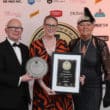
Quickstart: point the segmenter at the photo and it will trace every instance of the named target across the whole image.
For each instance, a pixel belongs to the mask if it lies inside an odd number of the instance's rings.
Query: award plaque
[[[78,93],[79,91],[80,75],[80,71],[81,59],[81,55],[65,54],[58,53],[54,53],[53,56],[53,64],[52,79],[52,89],[55,91],[59,92],[63,92]]]
[[[37,78],[41,78],[47,73],[48,67],[48,66],[45,60],[39,57],[34,57],[30,59],[29,59],[27,63],[26,68],[27,71],[32,77]]]

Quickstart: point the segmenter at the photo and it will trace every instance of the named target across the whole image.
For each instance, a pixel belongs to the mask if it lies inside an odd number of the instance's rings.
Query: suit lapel
[[[10,55],[11,53],[12,59],[12,60],[16,60],[14,61],[18,63],[18,65],[21,65],[19,62],[15,52],[14,51],[13,47],[11,45],[8,41],[7,39],[6,42],[5,42],[8,49],[6,50],[9,51]],[[22,53],[21,52],[21,54],[22,54]]]

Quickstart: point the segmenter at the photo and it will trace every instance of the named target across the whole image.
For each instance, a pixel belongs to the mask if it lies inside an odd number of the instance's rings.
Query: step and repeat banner
[[[28,45],[29,45],[31,41],[36,39],[42,36],[43,35],[43,31],[42,26],[44,17],[48,15],[52,15],[58,18],[59,22],[59,25],[58,30],[56,34],[60,36],[61,38],[66,40],[68,42],[72,39],[78,37],[77,27],[76,29],[76,27],[78,18],[82,15],[84,6],[85,7],[88,7],[91,11],[96,20],[95,28],[93,33],[102,39],[106,40],[109,47],[110,47],[110,42],[109,38],[110,34],[110,8],[109,3],[110,5],[110,0],[0,0],[0,42],[4,40],[6,37],[6,35],[4,29],[6,24],[9,19],[13,18],[17,18],[21,20],[23,24],[24,30],[21,41]]]

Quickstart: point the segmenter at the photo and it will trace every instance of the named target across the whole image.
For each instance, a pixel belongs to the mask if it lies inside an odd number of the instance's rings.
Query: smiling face
[[[94,23],[92,23],[88,21],[86,22],[81,22],[80,25],[79,23],[77,27],[79,31],[81,37],[86,40],[87,39],[90,37],[91,37],[93,29],[94,29]]]
[[[21,35],[23,31],[22,25],[20,21],[17,19],[11,19],[8,23],[6,28],[5,29],[6,35],[7,33],[8,38],[14,41],[18,41],[21,37]]]
[[[50,36],[50,37],[54,36],[57,30],[57,26],[58,24],[56,20],[57,19],[51,18],[53,17],[48,17],[46,20],[45,18],[44,25],[45,36]]]

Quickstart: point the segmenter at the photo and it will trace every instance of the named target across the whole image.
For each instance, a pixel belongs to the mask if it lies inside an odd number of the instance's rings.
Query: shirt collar
[[[15,44],[13,43],[20,44],[20,42],[16,42],[8,38],[7,39],[11,45]]]

